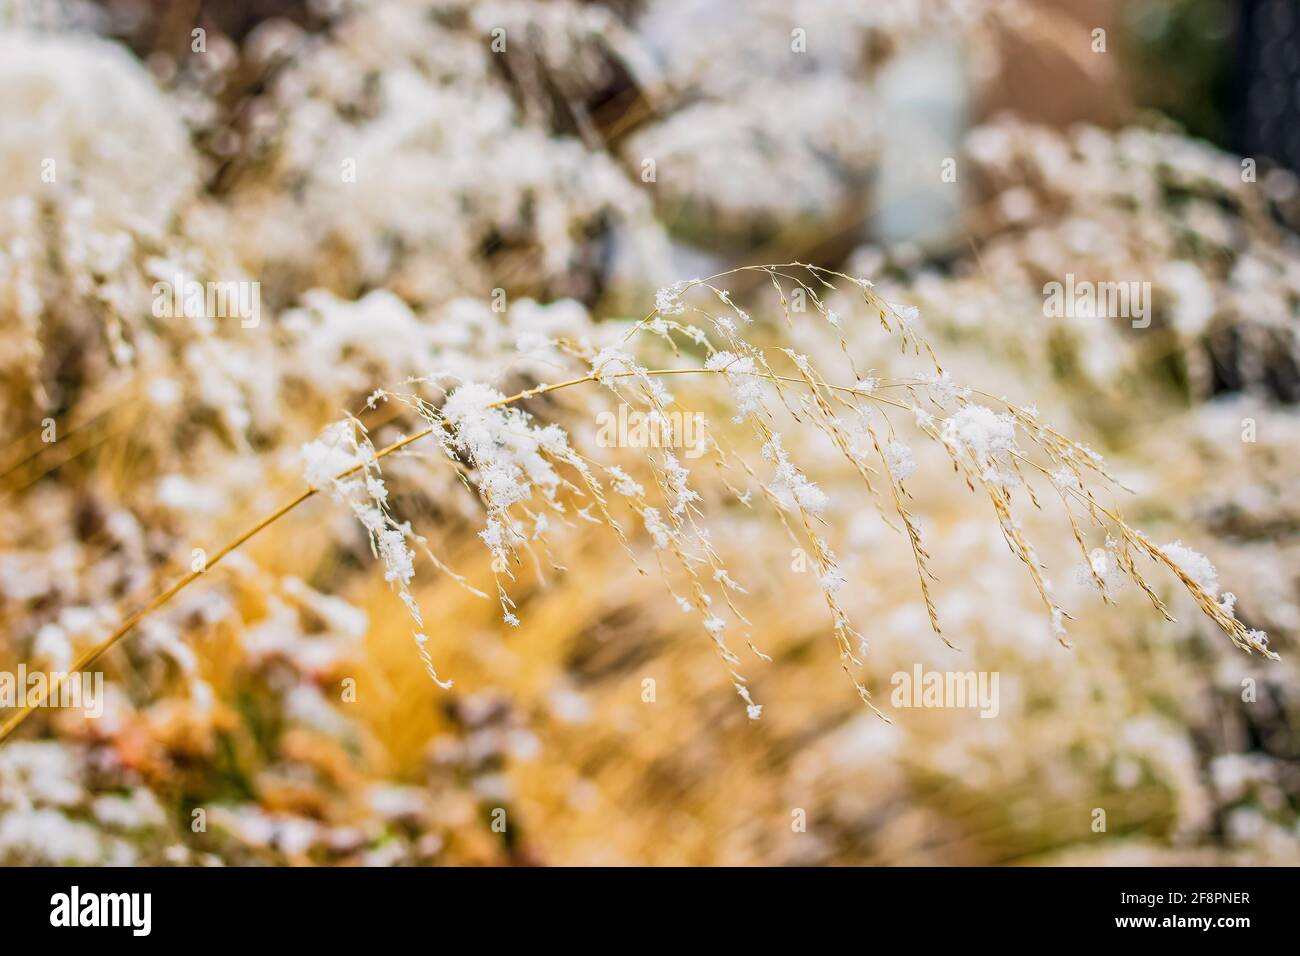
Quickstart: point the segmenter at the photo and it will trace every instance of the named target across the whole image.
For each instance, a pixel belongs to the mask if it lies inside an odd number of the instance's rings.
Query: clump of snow
[[[710,356],[705,365],[708,369],[722,373],[728,380],[735,401],[736,413],[733,418],[733,422],[740,423],[749,415],[761,411],[763,407],[763,392],[762,383],[756,375],[755,360],[747,356],[739,356],[727,351],[719,351]]]
[[[1015,436],[1015,422],[1010,415],[997,413],[984,406],[973,404],[961,408],[943,422],[942,439],[954,452],[967,456],[977,467],[983,480],[1005,487],[1017,484],[1019,479],[1014,470],[1013,455],[1019,451]]]
[[[1161,548],[1165,555],[1185,574],[1212,597],[1217,598],[1219,590],[1218,574],[1214,566],[1204,555],[1184,545],[1178,540]]]
[[[890,471],[898,481],[904,481],[914,474],[917,466],[910,447],[904,443],[896,440],[890,442],[884,450],[885,458]]]
[[[303,445],[300,451],[306,482],[318,491],[333,488],[337,476],[361,465],[360,459],[347,445],[347,438],[352,429],[351,423],[345,421],[333,423],[325,428],[317,439]]]
[[[829,504],[829,498],[816,484],[811,481],[789,460],[788,455],[781,443],[780,434],[776,434],[763,446],[762,453],[766,459],[775,462],[776,470],[773,490],[783,502],[792,502],[810,513],[821,513]]]
[[[1109,539],[1104,548],[1095,548],[1089,552],[1087,563],[1076,567],[1076,580],[1080,585],[1095,589],[1099,588],[1104,595],[1112,595],[1122,589],[1127,579],[1115,550],[1115,542]]]

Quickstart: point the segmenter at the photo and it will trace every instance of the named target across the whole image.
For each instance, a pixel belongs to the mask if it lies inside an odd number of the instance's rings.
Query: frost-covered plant
[[[424,647],[428,623],[411,590],[417,543],[436,568],[450,570],[392,511],[380,461],[427,438],[482,510],[481,538],[489,553],[505,624],[519,625],[512,589],[528,559],[540,576],[545,565],[561,569],[557,554],[564,527],[580,521],[607,525],[634,563],[633,526],[643,526],[675,604],[696,617],[728,668],[752,719],[760,717],[733,645],[740,639],[762,660],[743,609],[746,592],[711,542],[709,516],[718,509],[767,507],[813,564],[843,668],[864,702],[876,709],[860,674],[867,642],[836,596],[848,582],[835,553],[833,516],[852,491],[820,488],[787,449],[780,428],[814,429],[847,464],[885,521],[907,537],[931,629],[943,638],[921,524],[911,511],[906,483],[917,467],[908,438],[935,442],[965,485],[987,497],[1002,538],[1032,579],[1053,636],[1068,646],[1065,622],[1070,618],[1020,520],[1024,508],[1041,509],[1040,495],[1055,494],[1091,579],[1107,601],[1121,578],[1135,583],[1164,617],[1173,619],[1147,577],[1151,563],[1173,573],[1207,615],[1242,649],[1275,658],[1263,633],[1236,620],[1232,594],[1220,595],[1217,574],[1207,559],[1180,542],[1159,548],[1102,499],[1119,485],[1097,453],[1057,432],[1034,408],[954,382],[924,338],[917,309],[882,300],[870,281],[800,263],[739,269],[661,289],[654,312],[628,327],[618,344],[597,348],[589,341],[549,337],[543,344],[572,376],[505,394],[486,382],[462,381],[453,371],[440,371],[370,395],[368,407],[390,402],[423,422],[423,428],[377,451],[359,420],[349,415],[302,449],[309,490],[217,553],[211,564],[316,491],[329,491],[358,517],[410,615],[423,664],[434,682],[447,686]],[[639,477],[599,455],[587,438],[527,408],[535,399],[592,384],[660,422],[666,439],[638,457]],[[733,300],[724,280],[753,272],[768,282],[788,327],[817,322],[841,343],[843,372],[836,378],[794,348],[752,342],[752,317]],[[687,406],[668,390],[694,378],[721,380],[727,388],[715,401],[743,426],[735,441],[716,429],[706,436],[712,479],[673,452],[672,415]],[[842,336],[845,323],[874,323],[919,366],[911,376],[888,381],[863,373]],[[94,651],[112,645],[143,615],[136,615]],[[144,610],[157,606],[198,575],[192,573]],[[1090,535],[1105,546],[1089,549]]]

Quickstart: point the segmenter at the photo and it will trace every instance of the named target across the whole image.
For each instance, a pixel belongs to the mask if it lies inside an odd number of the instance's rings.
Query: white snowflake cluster
[[[774,492],[788,507],[795,505],[812,514],[820,514],[829,504],[829,497],[795,465],[791,462],[778,434],[774,434],[762,449],[763,457],[775,464],[775,474],[772,486]]]
[[[976,467],[977,472],[983,480],[1002,487],[1011,487],[1019,483],[1012,458],[1020,452],[1016,442],[1014,419],[1007,413],[998,414],[984,405],[968,404],[944,420],[941,433],[944,441],[957,454],[966,456]]]
[[[1217,598],[1219,593],[1218,573],[1213,564],[1202,554],[1186,546],[1180,540],[1162,546],[1161,550],[1191,579],[1212,597]]]
[[[1094,548],[1088,554],[1087,563],[1076,568],[1076,580],[1080,585],[1098,590],[1107,597],[1112,597],[1124,588],[1128,580],[1120,563],[1120,559],[1117,553],[1117,542],[1108,536],[1104,547]]]
[[[740,423],[749,415],[759,412],[763,407],[764,390],[762,380],[758,377],[754,359],[748,356],[738,356],[728,351],[717,351],[712,354],[704,364],[707,369],[720,372],[725,376],[731,389],[735,407],[733,422]]]
[[[897,440],[892,440],[884,449],[886,461],[890,471],[898,481],[904,481],[909,478],[915,473],[917,466],[911,449],[907,444]]]

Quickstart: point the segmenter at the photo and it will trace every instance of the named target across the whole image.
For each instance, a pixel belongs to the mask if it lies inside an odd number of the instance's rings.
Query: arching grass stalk
[[[378,460],[431,436],[486,514],[480,537],[490,552],[504,623],[519,625],[506,585],[525,551],[540,569],[536,547],[548,554],[548,515],[568,524],[570,515],[611,528],[636,563],[611,502],[616,496],[645,526],[670,595],[682,611],[697,614],[753,720],[762,716],[727,640],[729,627],[742,629],[749,648],[759,659],[770,660],[755,644],[737,597],[746,593],[710,542],[703,499],[688,470],[664,443],[642,460],[650,473],[649,490],[620,467],[585,456],[558,423],[538,425],[518,403],[579,385],[596,382],[671,430],[673,398],[660,380],[677,376],[721,376],[728,385],[735,423],[749,425],[766,463],[752,463],[708,436],[706,445],[728,494],[749,508],[757,495],[808,556],[829,612],[842,666],[863,702],[879,714],[856,670],[866,646],[836,595],[846,578],[827,536],[833,528],[823,515],[831,499],[803,470],[775,427],[781,415],[821,433],[874,499],[883,521],[906,534],[931,628],[946,643],[929,586],[935,580],[905,484],[918,465],[889,415],[901,411],[919,433],[939,445],[968,489],[986,494],[1003,539],[1027,572],[1049,616],[1051,634],[1068,647],[1065,612],[1014,509],[1022,497],[1042,508],[1025,471],[1045,477],[1059,497],[1083,560],[1082,573],[1107,603],[1125,580],[1135,583],[1167,620],[1173,617],[1136,565],[1141,556],[1173,572],[1203,610],[1241,649],[1275,659],[1264,634],[1236,620],[1232,593],[1220,594],[1217,574],[1208,559],[1178,542],[1159,548],[1096,498],[1090,481],[1122,489],[1097,454],[1045,424],[1036,410],[955,383],[921,335],[917,309],[884,302],[869,282],[801,263],[744,268],[660,289],[654,312],[629,328],[620,345],[643,333],[666,344],[677,357],[683,344],[708,355],[702,366],[649,369],[617,345],[598,350],[587,340],[545,339],[544,348],[582,363],[586,374],[506,396],[483,384],[464,380],[435,405],[419,395],[376,391],[366,405],[393,400],[419,416],[428,427],[377,450],[358,420],[348,415],[303,448],[308,488],[218,550],[201,570],[190,570],[146,603],[77,660],[71,674],[85,669],[224,557],[323,489],[348,506],[368,533],[371,546],[410,614],[420,658],[430,677],[444,688],[427,650],[421,611],[409,584],[414,575],[414,542],[443,570],[447,570],[408,525],[392,516]],[[795,312],[821,316],[847,360],[854,384],[831,384],[806,356],[788,348],[755,346],[739,333],[752,320],[715,281],[740,272],[759,272],[771,280],[789,328]],[[853,366],[835,278],[855,285],[871,316],[903,349],[931,367],[901,381],[885,382]],[[59,688],[61,681],[50,680],[42,698],[28,701],[0,726],[2,742]],[[696,291],[723,305],[716,315],[686,298]],[[1104,546],[1089,550],[1085,527],[1104,532]],[[1047,460],[1034,461],[1017,440],[1022,437]],[[677,569],[685,594],[670,580],[665,563]],[[772,361],[788,362],[797,374],[778,373]]]

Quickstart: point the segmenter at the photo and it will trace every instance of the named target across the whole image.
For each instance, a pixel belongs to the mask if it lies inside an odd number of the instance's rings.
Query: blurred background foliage
[[[1239,4],[1217,0],[1135,0],[1122,5],[1121,15],[1125,42],[1126,73],[1132,84],[1134,98],[1139,105],[1155,109],[1181,124],[1189,135],[1205,139],[1223,148],[1232,148],[1231,133],[1234,104],[1233,69],[1240,28],[1237,20],[1251,4]]]
[[[980,503],[931,460],[909,484],[944,591],[939,611],[965,651],[949,652],[928,631],[904,541],[864,513],[834,529],[856,618],[870,622],[869,686],[885,702],[891,673],[925,668],[999,670],[1004,701],[998,720],[950,709],[869,714],[841,682],[818,591],[790,572],[789,542],[778,524],[730,512],[718,545],[752,587],[758,645],[775,660],[751,676],[764,716],[751,722],[706,639],[680,622],[660,583],[618,560],[607,536],[575,530],[560,574],[520,584],[522,628],[505,634],[496,609],[436,573],[416,577],[422,605],[437,609],[429,650],[457,685],[439,692],[415,659],[406,618],[351,518],[317,500],[243,549],[107,657],[110,709],[99,722],[47,711],[0,747],[0,856],[6,863],[343,864],[1294,864],[1300,861],[1300,675],[1294,662],[1300,619],[1297,187],[1261,153],[1257,182],[1241,177],[1239,12],[1268,4],[1162,0],[788,2],[461,0],[0,3],[9,30],[0,35],[0,382],[8,415],[0,425],[0,663],[57,662],[87,645],[171,575],[302,488],[297,448],[376,388],[448,364],[526,388],[548,372],[517,360],[516,339],[539,330],[600,339],[646,311],[659,285],[741,263],[804,259],[872,278],[889,299],[918,305],[954,376],[1041,406],[1046,418],[1103,451],[1133,486],[1129,518],[1212,556],[1245,621],[1270,632],[1282,663],[1245,658],[1182,602],[1166,625],[1132,592],[1114,610],[1078,585],[1074,649],[1062,650]],[[490,588],[477,513],[395,460],[389,473],[399,512],[475,585]],[[196,277],[261,281],[263,328],[151,318],[149,286],[179,268]],[[1142,279],[1155,287],[1153,324],[1141,331],[1094,316],[1048,321],[1041,288],[1068,273],[1096,281]],[[1030,529],[1064,588],[1076,577],[1077,545],[1044,518]],[[739,284],[764,335],[785,334],[764,288]],[[536,406],[574,429],[590,426],[595,407],[575,398]],[[811,441],[816,480],[835,492],[851,479]],[[852,344],[884,376],[900,361],[863,332]],[[47,155],[72,171],[53,189],[36,178]],[[336,188],[342,157],[369,171],[350,191]],[[507,56],[489,54],[484,37],[498,23],[513,37]],[[410,423],[366,415],[380,441]],[[57,419],[60,441],[41,446],[44,419]],[[793,28],[807,30],[808,55],[790,51]],[[498,287],[511,303],[504,316],[485,305]],[[1095,28],[1108,30],[1109,54],[1091,52]],[[937,174],[956,158],[956,184]]]

